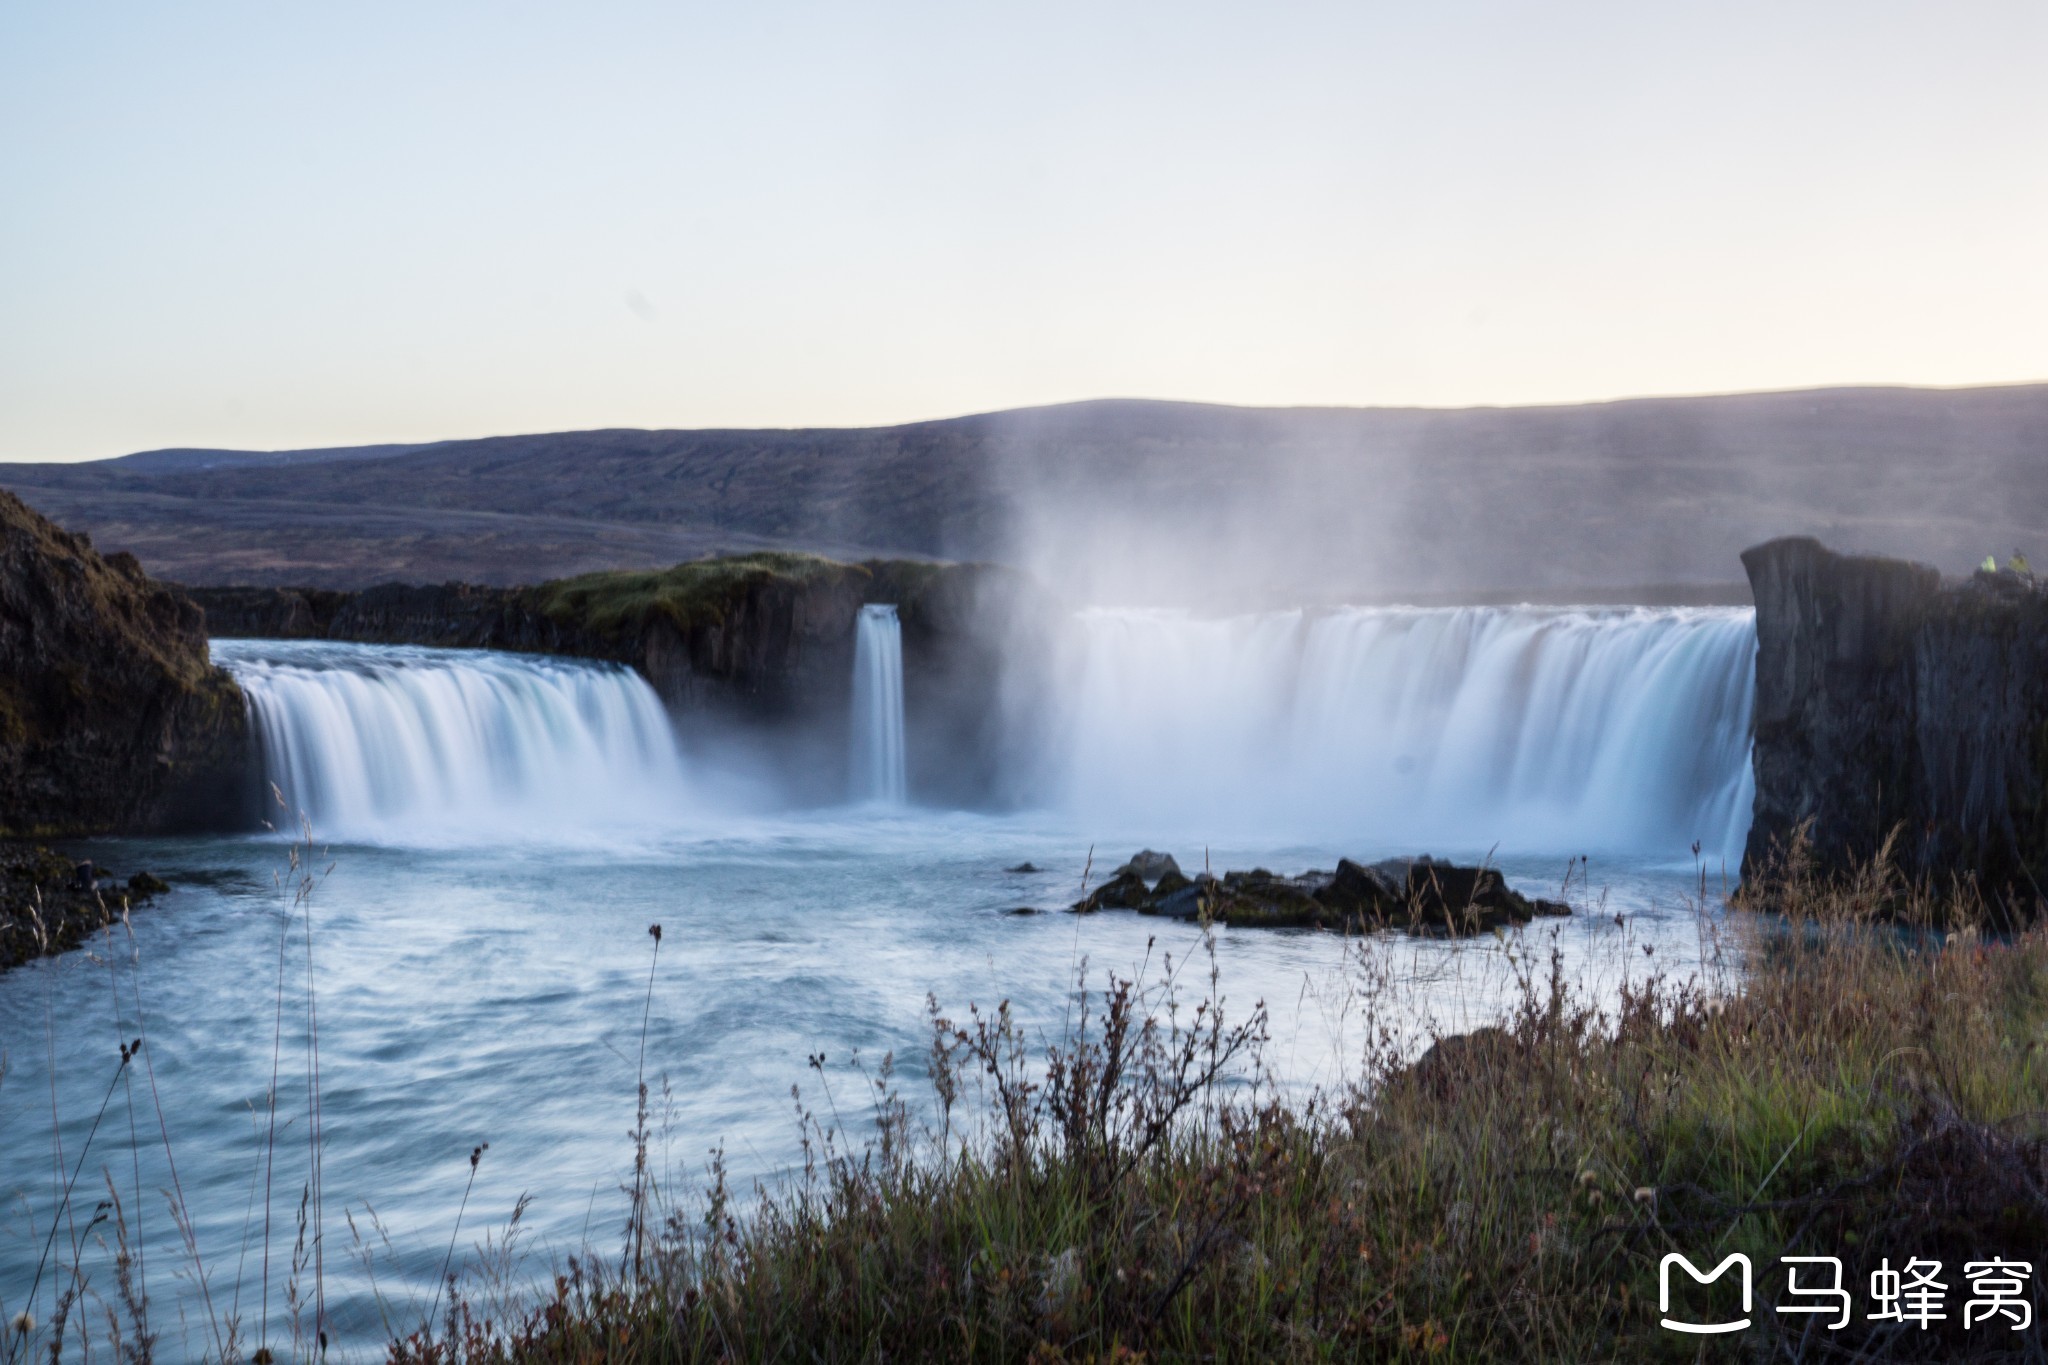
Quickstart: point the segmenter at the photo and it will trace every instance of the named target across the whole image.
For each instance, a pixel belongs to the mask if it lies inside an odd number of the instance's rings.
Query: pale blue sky
[[[1853,382],[1968,383],[2048,379],[2048,4],[1859,3],[947,4],[44,4],[0,5],[0,459],[81,458],[165,445],[293,446],[583,427],[876,423],[1113,394],[1253,403],[1516,403]]]

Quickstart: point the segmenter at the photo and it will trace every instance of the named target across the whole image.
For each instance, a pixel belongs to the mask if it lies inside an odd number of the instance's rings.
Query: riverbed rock
[[[1185,879],[1175,859],[1169,854],[1146,849],[1141,851],[1116,870],[1115,875],[1130,873],[1140,878],[1150,886],[1170,874]]]
[[[1973,876],[2007,907],[2038,914],[2048,877],[2048,593],[2032,575],[2009,569],[1982,571],[1948,586],[1934,568],[1895,560],[1836,554],[1810,538],[1785,538],[1754,547],[1742,554],[1758,609],[1754,763],[1756,793],[1744,873],[1763,871],[1803,828],[1815,863],[1825,871],[1846,871],[1867,861],[1896,830],[1895,858],[1914,877]]]
[[[1345,858],[1334,872],[1313,869],[1291,877],[1262,868],[1189,878],[1171,866],[1149,888],[1136,870],[1136,860],[1122,867],[1111,880],[1071,908],[1080,914],[1116,908],[1181,920],[1205,919],[1233,927],[1319,929],[1361,932],[1397,928],[1424,935],[1470,935],[1527,924],[1537,917],[1572,913],[1565,902],[1529,899],[1510,889],[1497,869],[1459,866],[1424,856],[1369,867]]]
[[[1220,897],[1220,883],[1209,873],[1200,873],[1192,878],[1163,878],[1142,912],[1187,921],[1198,920],[1208,913]]]
[[[80,945],[97,932],[116,922],[125,910],[140,905],[170,889],[164,881],[140,870],[123,882],[90,861],[77,862],[44,846],[0,842],[0,971],[44,955],[52,955]]]
[[[1409,865],[1406,883],[1406,906],[1411,932],[1436,936],[1463,936],[1523,925],[1551,910],[1538,911],[1536,903],[1509,888],[1499,870],[1482,866],[1464,867],[1424,858]],[[1559,902],[1544,902],[1545,907],[1563,905]]]
[[[1105,909],[1143,909],[1152,901],[1151,891],[1137,874],[1126,871],[1116,875],[1071,907],[1075,913],[1091,913]]]
[[[248,823],[254,809],[254,778],[243,699],[231,677],[210,663],[201,610],[185,595],[150,579],[130,555],[100,556],[85,537],[66,532],[0,490],[0,834],[51,836],[235,827]]]
[[[1338,915],[1356,917],[1373,921],[1384,921],[1391,918],[1402,903],[1405,877],[1398,884],[1379,871],[1348,859],[1341,859],[1328,882],[1315,892],[1316,898]]]
[[[1313,894],[1314,875],[1298,879],[1278,876],[1260,869],[1248,874],[1227,873],[1222,884],[1225,894],[1211,912],[1212,917],[1233,927],[1313,928],[1323,927],[1337,916]]]

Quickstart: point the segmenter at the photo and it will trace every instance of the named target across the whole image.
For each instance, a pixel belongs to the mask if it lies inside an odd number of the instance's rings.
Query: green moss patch
[[[835,575],[866,574],[864,570],[816,555],[788,552],[761,553],[691,561],[660,570],[602,571],[549,582],[530,590],[529,605],[557,624],[611,637],[638,632],[657,620],[666,620],[680,630],[719,624],[751,590],[779,583],[798,588]]]

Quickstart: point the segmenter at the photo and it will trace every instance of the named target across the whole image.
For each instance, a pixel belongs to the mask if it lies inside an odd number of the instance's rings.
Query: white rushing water
[[[1156,611],[1084,612],[1080,641],[1055,687],[1062,716],[1052,748],[1060,804],[1086,819],[1120,828],[1214,829],[1220,839],[1257,831],[1310,837],[1332,831],[1451,852],[1616,850],[1683,859],[1698,840],[1707,858],[1738,862],[1753,799],[1749,760],[1754,648],[1753,612],[1734,609],[1558,609],[1518,608],[1299,610],[1219,619]]]
[[[1563,609],[1521,608],[1299,610],[1215,619],[1165,611],[1084,611],[1053,671],[1051,722],[1024,751],[1038,767],[1038,803],[1108,837],[1333,839],[1455,854],[1605,851],[1686,860],[1697,840],[1709,862],[1738,862],[1753,797],[1749,761],[1754,642],[1752,613],[1733,609]],[[701,823],[720,803],[696,799],[657,696],[630,670],[576,660],[411,648],[220,641],[216,652],[248,691],[265,746],[269,779],[329,837],[387,842],[441,842]],[[894,606],[868,606],[858,617],[851,692],[849,799],[898,806],[906,800],[904,682],[900,624]]]
[[[303,814],[325,838],[426,843],[470,834],[494,841],[531,834],[602,833],[625,826],[668,823],[691,800],[676,740],[659,700],[645,681],[628,669],[588,662],[477,651],[266,641],[218,641],[213,653],[245,689],[263,743],[267,778],[286,802],[288,823]]]
[[[858,618],[853,669],[851,733],[851,786],[854,800],[902,805],[906,796],[904,698],[900,619],[894,605],[864,605]]]

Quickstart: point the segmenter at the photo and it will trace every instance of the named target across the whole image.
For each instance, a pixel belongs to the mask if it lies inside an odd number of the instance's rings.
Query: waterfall
[[[290,813],[272,812],[273,823],[290,824],[303,811],[318,837],[383,842],[425,842],[481,836],[612,836],[622,824],[657,824],[689,796],[675,738],[657,696],[639,675],[613,665],[479,651],[301,642],[215,640],[213,656],[235,676],[249,700],[269,780],[282,794]]]
[[[851,744],[851,790],[854,800],[900,805],[906,797],[903,687],[901,632],[897,608],[892,605],[864,605],[857,624],[852,693]]]
[[[1752,612],[1725,609],[1353,608],[1210,618],[1163,611],[1088,610],[1052,659],[1051,723],[1010,752],[1029,756],[1047,804],[1093,836],[1335,844],[1357,853],[1426,851],[1457,856],[1602,852],[1683,859],[1697,840],[1709,862],[1738,863],[1752,803],[1749,751],[1755,644]],[[322,837],[387,842],[467,841],[506,837],[618,839],[621,829],[713,814],[701,792],[734,790],[724,767],[686,773],[665,712],[643,679],[611,664],[495,653],[313,642],[216,641],[215,652],[247,692],[270,779]],[[899,805],[906,800],[902,631],[895,606],[866,606],[858,618],[852,687],[850,795],[857,801]],[[724,761],[748,767],[743,736]]]
[[[1707,859],[1738,863],[1751,809],[1749,742],[1754,665],[1753,612],[1734,609],[1348,609],[1205,619],[1173,612],[1093,610],[1082,614],[1076,654],[1064,662],[1055,780],[1067,807],[1095,824],[1164,829],[1344,837],[1366,848],[1573,853],[1593,849],[1687,858],[1696,839]]]

